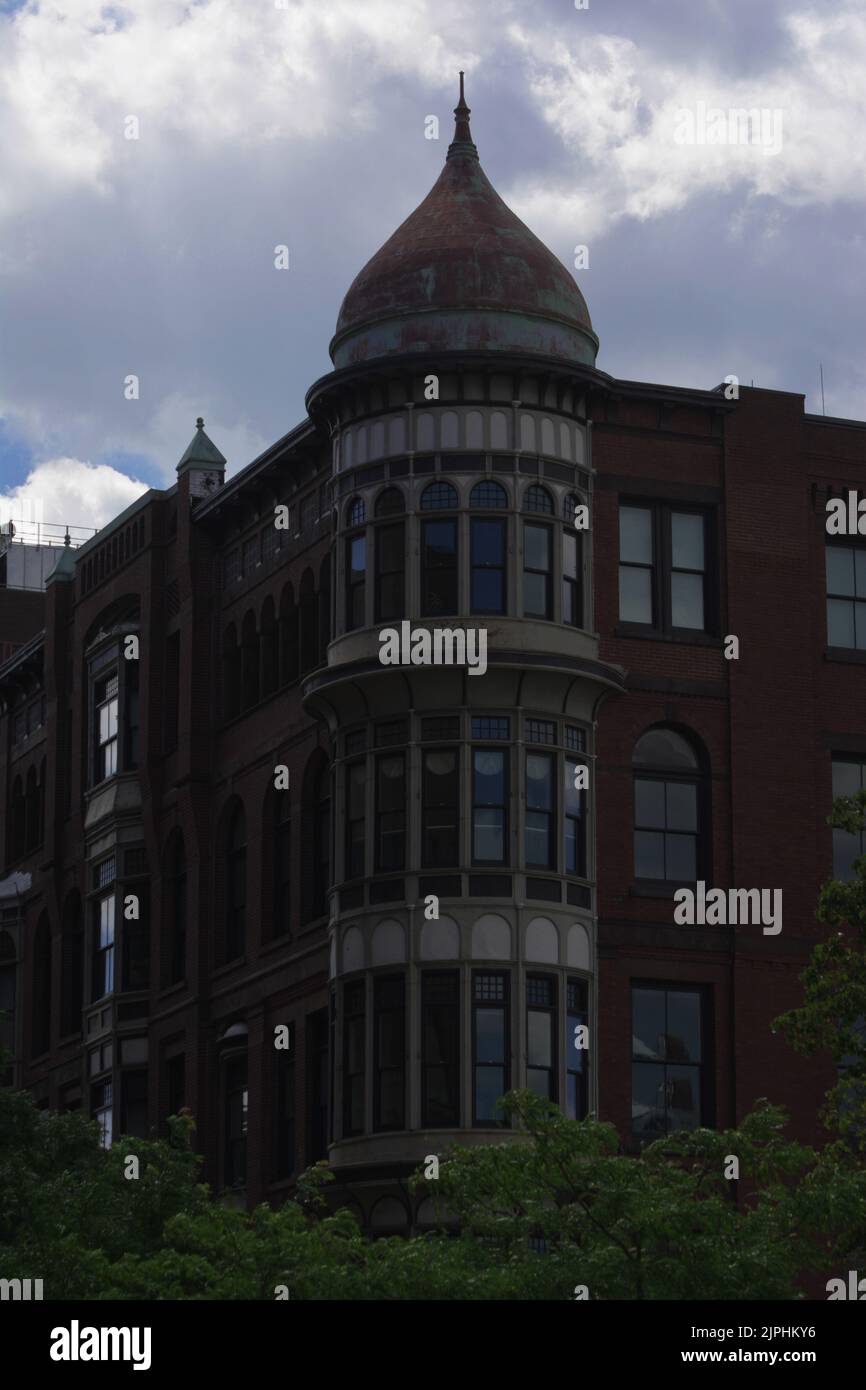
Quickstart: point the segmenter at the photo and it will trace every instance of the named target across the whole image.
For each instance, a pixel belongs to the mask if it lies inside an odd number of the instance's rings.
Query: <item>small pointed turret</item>
[[[223,485],[227,462],[225,458],[204,431],[204,419],[198,416],[196,423],[196,432],[177,466],[178,477],[190,473],[190,496],[196,498],[210,496]]]
[[[458,105],[454,108],[455,124],[454,138],[448,149],[447,160],[460,157],[478,159],[478,151],[472,139],[469,121],[470,109],[466,103],[464,93],[464,71],[459,71],[460,87]]]

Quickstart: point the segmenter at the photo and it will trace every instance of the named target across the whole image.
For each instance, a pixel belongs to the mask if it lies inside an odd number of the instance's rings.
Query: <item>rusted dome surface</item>
[[[337,369],[393,354],[479,349],[526,352],[594,364],[597,346],[585,300],[569,271],[505,204],[483,172],[470,133],[461,77],[461,100],[455,111],[457,129],[441,174],[428,195],[359,273],[345,296],[330,351]]]

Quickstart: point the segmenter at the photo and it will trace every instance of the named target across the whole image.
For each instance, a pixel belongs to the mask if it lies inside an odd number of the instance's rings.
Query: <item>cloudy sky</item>
[[[458,69],[465,67],[473,133],[485,170],[503,197],[570,268],[577,244],[589,247],[589,267],[576,272],[602,343],[598,366],[615,376],[710,388],[731,372],[747,383],[805,394],[807,410],[821,411],[818,368],[823,362],[827,414],[866,419],[866,368],[862,333],[866,300],[866,6],[859,0],[592,0],[586,10],[567,0],[129,0],[0,0],[0,501],[7,516],[41,504],[44,519],[99,527],[146,487],[169,484],[200,413],[233,472],[301,420],[306,387],[329,369],[328,347],[342,296],[360,267],[423,197],[438,175],[450,137]],[[768,123],[747,142],[689,143],[682,132],[710,131],[712,111],[766,110]],[[289,247],[289,270],[275,269],[274,247]],[[124,380],[139,377],[139,399],[125,399]],[[440,139],[424,138],[430,115],[440,118]]]

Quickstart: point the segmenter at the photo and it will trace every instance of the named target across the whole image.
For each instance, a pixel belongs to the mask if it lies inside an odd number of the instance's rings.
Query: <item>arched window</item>
[[[84,937],[81,901],[78,891],[74,890],[67,895],[63,909],[61,937],[61,978],[60,1031],[62,1037],[81,1033],[84,992]]]
[[[261,616],[260,641],[260,657],[261,661],[260,674],[261,696],[266,698],[274,693],[277,687],[278,663],[277,631],[274,600],[270,596],[264,600]]]
[[[690,883],[707,876],[708,864],[705,797],[701,761],[695,748],[687,738],[672,728],[660,726],[647,730],[638,740],[633,754],[635,811],[634,836],[635,878]]]
[[[574,527],[576,509],[580,504],[579,498],[574,494],[567,494],[563,503],[563,517],[566,524],[562,533],[562,623],[579,627],[583,626],[583,601],[580,533]]]
[[[569,493],[564,496],[562,514],[564,520],[573,526],[574,524],[577,507],[582,504],[580,499],[575,493]]]
[[[486,479],[473,486],[470,495],[470,506],[474,508],[488,508],[505,509],[508,505],[508,498],[505,489],[497,482],[491,479]]]
[[[259,699],[259,660],[258,639],[255,616],[252,610],[248,610],[243,619],[242,632],[242,709],[247,710],[255,706]]]
[[[188,917],[187,906],[187,870],[183,834],[176,829],[170,837],[166,850],[164,863],[163,902],[164,925],[162,971],[164,983],[169,986],[185,979]]]
[[[31,1018],[32,1023],[31,1044],[31,1056],[36,1057],[48,1051],[50,1044],[51,996],[51,940],[48,916],[43,912],[39,917],[33,941],[32,995]]]
[[[540,485],[530,485],[524,495],[524,511],[554,515],[553,501],[548,491]]]
[[[374,621],[378,622],[402,618],[405,606],[405,570],[406,566],[404,521],[395,521],[390,524],[376,527],[374,538],[375,583],[374,604]],[[380,494],[375,505],[375,514],[377,518],[402,516],[406,511],[403,494],[396,487],[388,487]]]
[[[226,835],[225,958],[229,962],[243,955],[246,942],[246,896],[247,858],[245,817],[243,807],[239,801],[235,801],[229,814]]]
[[[366,509],[364,500],[360,497],[356,497],[347,504],[346,515],[346,526],[350,528],[363,525],[366,518]]]
[[[421,510],[444,510],[455,509],[458,505],[458,495],[456,489],[448,481],[438,480],[429,484],[421,495],[420,506]]]
[[[315,668],[317,661],[318,639],[317,603],[314,578],[311,570],[307,569],[302,577],[300,588],[300,672],[305,673]]]
[[[366,619],[366,592],[367,546],[366,533],[362,530],[346,537],[345,546],[345,619],[346,631],[353,631],[364,626]]]
[[[225,631],[223,645],[223,707],[225,720],[232,719],[240,713],[241,666],[240,653],[238,647],[235,625],[231,623]]]
[[[378,518],[405,513],[405,503],[403,495],[397,487],[387,487],[378,497],[375,504],[375,515]]]
[[[14,943],[8,932],[0,932],[0,1048],[13,1056],[16,1050],[15,1012],[16,1008],[17,978],[16,953]],[[7,1067],[0,1063],[0,1085],[11,1084],[12,1077]]]
[[[279,609],[279,682],[282,687],[294,681],[298,675],[299,651],[299,619],[298,610],[295,604],[292,585],[287,583],[282,590]]]

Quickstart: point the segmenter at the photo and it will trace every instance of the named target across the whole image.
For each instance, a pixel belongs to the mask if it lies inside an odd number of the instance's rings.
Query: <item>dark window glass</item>
[[[374,1033],[375,1045],[374,1068],[374,1126],[377,1131],[403,1128],[405,1121],[405,1058],[406,1054],[404,980],[402,976],[374,978]]]
[[[137,1070],[123,1072],[121,1086],[121,1134],[142,1138],[147,1137],[149,1128],[148,1121],[148,1079],[146,1070]]]
[[[653,594],[654,554],[653,519],[651,509],[621,505],[619,512],[620,542],[620,620],[651,625],[653,621]]]
[[[421,510],[448,509],[455,509],[458,504],[458,498],[456,490],[450,483],[439,480],[428,485],[422,494],[420,504]]]
[[[455,519],[424,522],[422,526],[421,601],[422,616],[435,616],[455,614],[458,609],[457,524]]]
[[[472,518],[470,524],[471,580],[471,612],[476,613],[500,614],[505,612],[506,602],[506,572],[505,567],[506,521],[488,519]]]
[[[459,738],[460,730],[460,723],[459,716],[433,716],[422,719],[422,727],[421,736],[423,741],[432,741],[453,740]]]
[[[376,763],[376,867],[378,871],[399,870],[405,868],[405,834],[406,812],[405,777],[405,757],[403,753],[377,757]]]
[[[506,717],[477,716],[472,718],[472,739],[507,740],[510,736],[510,720]]]
[[[239,1188],[244,1186],[246,1181],[246,1168],[248,1112],[247,1065],[246,1058],[242,1057],[229,1062],[225,1068],[224,1168],[226,1188]]]
[[[99,782],[115,775],[118,769],[119,695],[119,678],[116,671],[96,683],[95,689],[96,743],[95,781]]]
[[[632,1129],[642,1139],[651,1140],[671,1131],[696,1129],[703,1123],[702,1086],[703,1051],[702,1046],[703,1020],[702,997],[700,991],[635,985],[632,990]]]
[[[375,732],[375,744],[377,748],[396,746],[408,742],[408,725],[406,720],[400,719],[377,724]]]
[[[835,544],[826,545],[827,633],[828,645],[841,648],[866,649],[866,549]]]
[[[705,626],[704,595],[705,544],[703,515],[671,511],[671,627],[703,630]]]
[[[349,503],[347,511],[347,526],[351,528],[357,526],[363,525],[365,521],[366,512],[364,500],[360,498],[355,498]]]
[[[853,863],[864,853],[866,845],[866,834],[862,832],[850,832],[833,827],[833,878],[843,881],[852,881],[856,876]],[[865,764],[857,759],[833,759],[832,768],[832,797],[855,797],[865,784],[864,779]]]
[[[553,755],[526,753],[526,793],[525,858],[526,866],[536,868],[554,868],[553,857],[554,779]]]
[[[636,744],[633,762],[641,771],[634,774],[635,826],[634,835],[635,875],[639,878],[692,882],[701,876],[702,861],[705,857],[700,820],[700,788],[696,755],[685,739],[674,730],[662,728],[648,731]]]
[[[363,1133],[365,1125],[365,984],[362,979],[345,985],[344,992],[343,1059],[343,1134],[347,1136]]]
[[[580,627],[583,620],[580,575],[579,545],[577,535],[564,532],[562,538],[562,623]]]
[[[348,765],[346,771],[346,854],[345,877],[350,879],[363,876],[365,868],[365,818],[366,762],[362,760]]]
[[[506,974],[473,972],[473,995],[472,1008],[474,1085],[473,1106],[473,1123],[483,1125],[502,1123],[504,1119],[496,1104],[509,1089],[509,1046],[507,980]]]
[[[380,494],[375,505],[375,516],[379,517],[400,514],[406,510],[403,496],[397,487],[390,487]]]
[[[527,976],[527,1042],[527,1087],[535,1093],[549,1100],[556,1100],[555,1005],[555,990],[553,978],[545,976]]]
[[[707,518],[705,513],[674,508],[666,504],[636,505],[621,503],[619,515],[620,547],[620,617],[621,621],[653,626],[662,631],[682,630],[707,631]]]
[[[403,522],[377,527],[375,533],[375,621],[381,621],[402,618],[404,610],[404,581],[406,562]]]
[[[113,893],[98,900],[95,906],[95,923],[93,999],[96,1000],[114,991],[114,958],[116,903],[115,897]]]
[[[493,480],[485,480],[473,486],[470,496],[470,506],[474,508],[508,508],[508,499],[505,489],[499,484]]]
[[[437,749],[424,752],[422,756],[422,864],[429,869],[459,864],[459,833],[460,801],[458,752],[452,749]]]
[[[474,748],[472,754],[473,759],[472,846],[473,863],[477,865],[506,865],[509,861],[507,815],[508,791],[508,774],[507,755],[504,750]]]
[[[565,836],[565,872],[577,875],[584,876],[586,871],[585,856],[585,790],[581,787],[576,789],[575,782],[578,771],[583,765],[566,759],[565,766],[564,806]]]
[[[551,559],[551,528],[542,524],[524,523],[524,534],[523,613],[525,617],[552,618]]]
[[[569,979],[566,986],[567,998],[567,1012],[565,1036],[567,1093],[566,1098],[566,1115],[573,1120],[581,1120],[587,1115],[587,1061],[588,1049],[577,1046],[582,1037],[578,1030],[586,1026],[588,1018],[586,981]]]
[[[422,1126],[457,1126],[460,1122],[460,1035],[459,972],[429,971],[422,974]]]
[[[361,535],[348,538],[346,542],[346,622],[347,630],[353,630],[363,626],[365,621],[366,539]]]
[[[566,726],[565,733],[565,746],[572,751],[585,751],[585,733],[582,729],[572,726]]]
[[[557,740],[557,730],[555,721],[534,719],[530,718],[526,723],[526,738],[528,742],[544,744],[555,744]]]
[[[295,1171],[296,1126],[295,1065],[282,1051],[276,1055],[276,1103],[274,1107],[274,1128],[273,1141],[274,1147],[273,1178],[277,1180],[288,1176]]]
[[[531,485],[526,491],[524,498],[524,511],[553,515],[554,509],[551,497],[547,490],[539,485]]]

